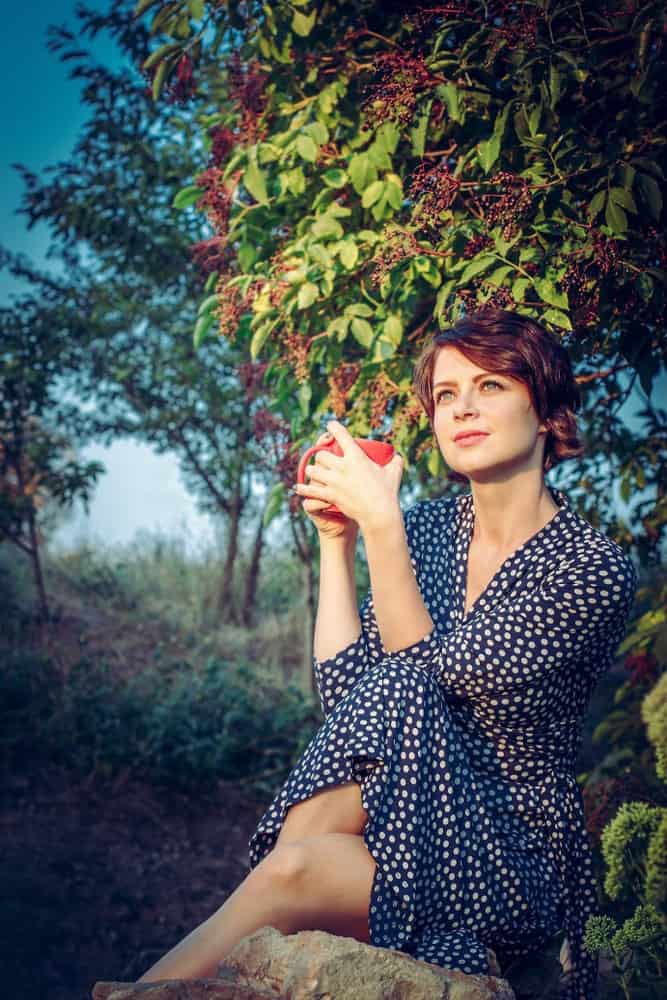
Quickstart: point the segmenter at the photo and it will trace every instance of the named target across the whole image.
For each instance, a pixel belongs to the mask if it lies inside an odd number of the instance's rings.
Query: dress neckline
[[[460,623],[467,622],[480,608],[490,604],[496,593],[501,587],[501,576],[505,581],[517,565],[520,558],[525,557],[539,540],[540,544],[549,533],[560,527],[562,521],[573,513],[565,492],[547,484],[551,496],[558,505],[559,509],[550,520],[516,548],[500,565],[491,579],[477,597],[466,613],[465,608],[467,589],[469,556],[474,526],[475,513],[472,493],[466,494],[458,498],[462,529],[462,580],[459,588],[458,615]]]

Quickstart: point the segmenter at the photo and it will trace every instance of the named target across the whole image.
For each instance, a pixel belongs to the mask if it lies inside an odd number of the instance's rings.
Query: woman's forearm
[[[433,621],[423,601],[412,567],[401,510],[399,506],[381,522],[362,528],[375,615],[383,647],[390,653],[413,645],[426,636],[434,627]]]
[[[356,540],[356,535],[352,538],[320,538],[320,564],[319,597],[314,636],[314,656],[319,661],[330,658],[357,639],[361,633],[361,625],[358,609],[354,567]]]

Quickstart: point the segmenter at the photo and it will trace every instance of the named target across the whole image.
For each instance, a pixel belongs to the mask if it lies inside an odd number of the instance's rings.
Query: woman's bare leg
[[[271,926],[286,934],[308,929],[319,929],[369,942],[368,920],[371,890],[376,866],[360,835],[346,833],[328,833],[277,846],[252,870],[219,910],[200,925],[140,977],[139,983],[167,979],[194,979],[214,976],[218,965],[243,937],[264,926]]]
[[[316,792],[313,796],[291,806],[286,814],[275,846],[306,838],[332,832],[350,833],[360,835],[368,820],[368,815],[362,804],[359,784],[353,781]]]

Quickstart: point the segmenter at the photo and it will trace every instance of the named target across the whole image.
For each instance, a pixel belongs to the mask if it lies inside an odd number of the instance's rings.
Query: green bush
[[[18,767],[25,758],[53,760],[86,773],[97,772],[108,778],[124,771],[185,790],[200,790],[220,779],[242,781],[260,797],[270,793],[293,765],[321,721],[317,704],[292,684],[259,676],[250,667],[212,659],[199,669],[187,664],[162,668],[152,667],[129,679],[118,679],[106,664],[81,660],[63,684],[47,662],[22,654],[9,656],[0,683],[0,708],[6,721],[1,744],[5,768]]]

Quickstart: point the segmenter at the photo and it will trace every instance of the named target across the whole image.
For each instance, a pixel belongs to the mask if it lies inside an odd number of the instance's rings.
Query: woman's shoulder
[[[454,530],[460,511],[460,498],[443,496],[438,498],[417,500],[406,509],[403,515],[407,534],[410,539],[415,539],[419,536],[447,533]]]
[[[567,516],[562,523],[563,530],[559,545],[563,566],[584,586],[605,588],[610,586],[624,608],[632,604],[639,582],[638,572],[630,555],[612,538],[596,527],[572,508],[568,508]]]

